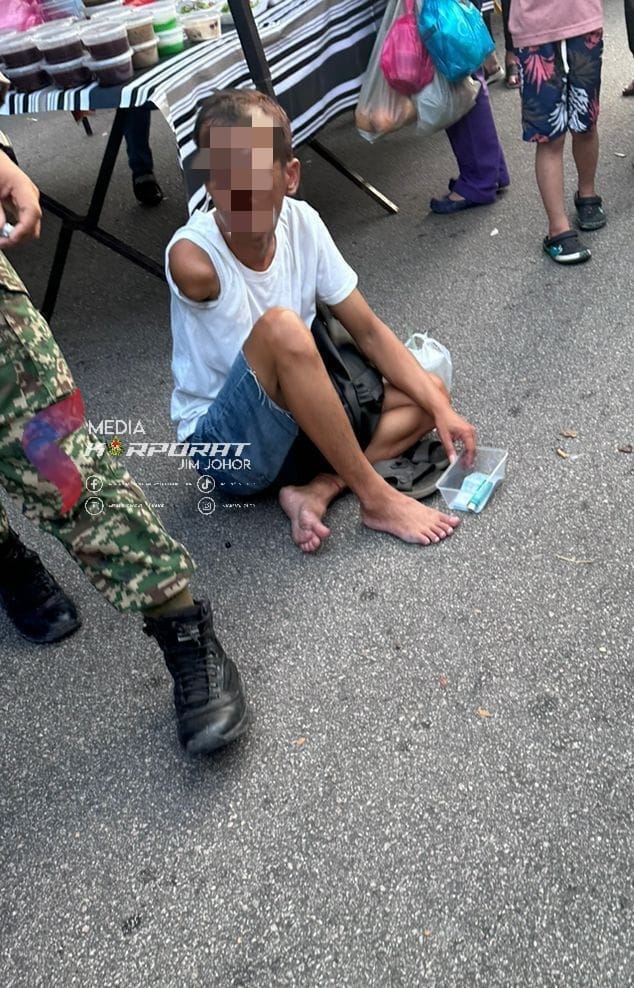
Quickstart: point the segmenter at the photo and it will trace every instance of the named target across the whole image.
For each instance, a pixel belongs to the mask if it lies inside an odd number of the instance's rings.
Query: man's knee
[[[252,330],[251,337],[265,341],[267,347],[278,357],[287,357],[294,359],[316,356],[317,351],[312,334],[301,318],[292,310],[282,307],[273,307],[265,312],[257,321]]]

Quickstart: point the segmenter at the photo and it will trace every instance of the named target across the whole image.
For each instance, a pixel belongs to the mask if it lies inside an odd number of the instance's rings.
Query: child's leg
[[[535,164],[537,183],[548,218],[549,226],[549,236],[553,237],[570,229],[570,224],[565,210],[564,187],[563,157],[565,134],[551,141],[537,144]]]
[[[597,128],[593,127],[590,131],[583,133],[572,133],[572,150],[578,174],[578,193],[581,198],[596,196],[595,181],[599,152],[599,141]]]
[[[600,104],[600,98],[603,42],[602,31],[596,31],[585,35],[569,39],[566,44],[569,67],[569,126],[572,133],[572,150],[578,174],[578,191],[581,198],[596,196],[595,177],[598,163],[599,145],[597,126]]]

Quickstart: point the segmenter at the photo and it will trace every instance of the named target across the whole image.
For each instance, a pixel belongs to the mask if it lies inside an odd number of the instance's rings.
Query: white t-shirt
[[[171,324],[173,339],[172,371],[175,384],[171,405],[171,418],[177,425],[177,437],[180,442],[190,437],[198,420],[218,394],[234,361],[258,318],[272,307],[282,306],[296,312],[310,329],[315,316],[317,299],[332,306],[346,299],[357,286],[357,275],[343,258],[318,213],[305,202],[285,197],[276,229],[276,251],[266,271],[255,271],[245,266],[231,253],[217,226],[213,211],[206,213],[197,212],[176,233],[166,249],[166,271],[171,294]],[[218,275],[220,292],[216,301],[194,302],[181,293],[174,282],[169,269],[169,250],[180,239],[188,239],[208,254]]]

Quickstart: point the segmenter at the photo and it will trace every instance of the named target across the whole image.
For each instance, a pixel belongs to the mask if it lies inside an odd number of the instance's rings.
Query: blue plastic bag
[[[468,0],[424,0],[419,19],[419,29],[423,42],[438,70],[453,83],[477,70],[494,50],[495,46],[478,9]]]

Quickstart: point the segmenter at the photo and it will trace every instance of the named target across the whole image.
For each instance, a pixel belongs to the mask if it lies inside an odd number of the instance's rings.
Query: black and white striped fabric
[[[355,104],[376,34],[388,0],[279,0],[257,20],[277,96],[291,117],[295,143],[299,144],[313,136],[334,116]],[[217,41],[200,43],[145,72],[125,86],[102,88],[95,83],[82,88],[64,91],[51,88],[31,94],[10,94],[1,112],[8,114],[27,114],[54,111],[136,107],[151,101],[162,112],[175,133],[184,170],[194,150],[193,129],[199,103],[218,88],[253,86],[236,31],[230,31]],[[201,194],[194,192],[189,199],[190,211],[202,205]]]

